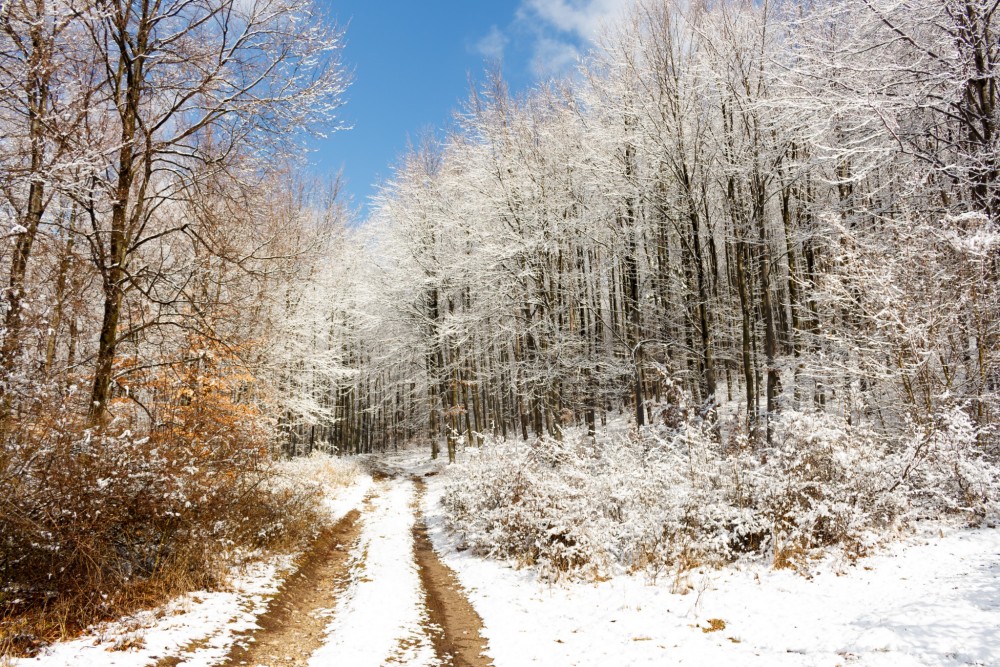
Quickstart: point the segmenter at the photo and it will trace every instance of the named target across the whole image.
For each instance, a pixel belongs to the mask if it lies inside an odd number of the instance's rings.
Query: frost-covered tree
[[[405,158],[380,198],[372,230],[393,302],[368,323],[374,340],[407,340],[413,349],[403,372],[394,362],[359,366],[361,374],[410,386],[402,410],[431,437],[475,441],[477,432],[559,437],[566,425],[580,423],[593,433],[598,419],[628,409],[639,426],[679,388],[695,397],[696,413],[769,442],[775,417],[787,409],[823,411],[891,433],[960,404],[984,427],[995,420],[995,371],[991,347],[997,320],[990,280],[996,262],[957,258],[953,246],[992,248],[992,13],[987,3],[840,1],[833,3],[689,3],[653,0],[637,3],[620,22],[609,27],[575,75],[513,98],[500,77],[492,76],[455,120],[454,131]],[[401,407],[382,391],[376,410],[396,414]]]

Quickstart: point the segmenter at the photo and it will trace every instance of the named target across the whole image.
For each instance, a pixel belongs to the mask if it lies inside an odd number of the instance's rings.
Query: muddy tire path
[[[323,644],[329,619],[322,614],[333,607],[346,572],[351,546],[358,539],[361,512],[353,510],[332,526],[324,530],[300,559],[298,568],[287,578],[269,604],[267,611],[256,620],[259,628],[233,646],[223,666],[305,666],[313,652]]]
[[[441,561],[434,549],[420,512],[420,501],[424,492],[424,482],[418,478],[413,479],[417,488],[416,517],[413,529],[414,551],[425,596],[425,604],[430,623],[427,629],[441,664],[456,667],[492,667],[493,663],[487,656],[487,641],[482,637],[483,621],[467,598],[454,572]]]
[[[299,559],[297,569],[288,577],[257,622],[258,628],[240,638],[222,664],[226,667],[306,667],[312,655],[334,636],[327,634],[340,597],[351,595],[349,582],[352,575],[352,554],[361,540],[366,518],[372,513],[373,499],[387,492],[391,485],[414,484],[413,521],[411,529],[412,553],[418,571],[423,602],[422,633],[433,647],[436,664],[451,667],[492,667],[494,662],[486,655],[487,643],[482,635],[483,623],[463,591],[454,572],[442,562],[434,549],[422,516],[421,505],[425,485],[421,478],[405,476],[401,471],[374,469],[375,488],[361,506],[321,533],[319,537]],[[407,664],[391,655],[384,664]]]

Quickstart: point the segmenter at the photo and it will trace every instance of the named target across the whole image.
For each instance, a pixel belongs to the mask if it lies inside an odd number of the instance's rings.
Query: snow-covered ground
[[[496,667],[552,666],[677,665],[847,666],[970,665],[1000,666],[1000,529],[966,530],[904,541],[874,557],[863,559],[855,565],[830,561],[818,564],[812,577],[756,566],[690,574],[688,594],[672,594],[669,577],[653,585],[646,576],[619,577],[596,584],[549,585],[540,581],[530,572],[456,551],[454,538],[446,533],[439,501],[444,481],[441,476],[430,478],[424,508],[432,538],[445,563],[454,569],[485,624],[485,632]]]
[[[183,657],[185,665],[202,666],[218,664],[226,655],[239,633],[252,629],[256,618],[266,609],[267,599],[276,593],[284,574],[289,572],[291,557],[281,557],[253,566],[236,576],[230,591],[192,593],[153,611],[145,611],[115,623],[106,624],[75,640],[54,644],[32,659],[15,660],[14,665],[76,666],[83,667],[133,667],[153,664],[159,659],[171,656]]]
[[[311,657],[308,664],[319,667],[334,664],[361,667],[389,664],[429,667],[440,664],[428,633],[428,619],[419,572],[415,560],[412,534],[417,508],[415,483],[403,478],[374,483],[369,475],[361,475],[353,485],[324,500],[334,520],[357,508],[362,511],[360,537],[351,549],[349,571],[334,608],[320,611],[319,615],[331,617],[323,644]],[[291,570],[293,557],[286,556],[263,562],[234,575],[230,592],[195,592],[160,608],[101,626],[82,638],[52,645],[36,658],[15,660],[16,666],[136,667],[154,665],[163,658],[178,658],[183,665],[206,666],[223,664],[234,643],[258,627],[256,622]]]
[[[496,667],[559,667],[656,665],[865,666],[954,665],[1000,666],[1000,529],[960,530],[929,528],[855,564],[830,559],[814,564],[811,577],[756,564],[688,574],[687,594],[672,594],[673,577],[664,574],[655,584],[645,575],[617,577],[605,582],[548,585],[529,571],[457,551],[455,537],[445,530],[440,500],[447,474],[429,475],[422,508],[432,538],[445,563],[454,570],[484,624],[489,654]],[[349,571],[330,617],[323,646],[309,659],[312,666],[339,664],[358,667],[393,664],[427,667],[440,664],[428,635],[428,620],[413,544],[415,485],[406,477],[442,469],[417,452],[394,459],[401,476],[374,484],[366,475],[330,502],[331,513],[342,516],[356,506],[362,509],[360,540],[352,547]],[[240,633],[252,628],[291,565],[287,558],[259,565],[240,575],[232,592],[195,593],[158,610],[107,626],[83,638],[56,645],[36,659],[14,661],[14,665],[150,666],[166,656],[180,657],[185,665],[219,665]]]
[[[327,630],[327,643],[315,653],[310,661],[312,666],[343,665],[362,667],[396,664],[424,667],[437,664],[432,644],[423,627],[427,622],[418,570],[413,557],[414,484],[407,480],[393,480],[384,483],[384,491],[371,500],[371,507],[364,513],[362,535],[351,555],[351,580],[332,613],[333,619]]]

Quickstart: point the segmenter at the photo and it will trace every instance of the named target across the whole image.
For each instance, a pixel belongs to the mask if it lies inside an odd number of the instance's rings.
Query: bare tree
[[[109,398],[124,296],[137,287],[142,268],[135,263],[147,246],[173,234],[194,233],[192,224],[182,220],[158,225],[160,208],[183,194],[193,181],[232,167],[252,141],[257,160],[273,159],[274,154],[297,129],[331,122],[347,80],[337,61],[339,34],[314,17],[312,5],[304,0],[261,0],[249,3],[232,0],[188,0],[141,2],[122,0],[90,8],[83,18],[103,75],[100,104],[107,114],[92,131],[103,139],[97,149],[109,167],[91,172],[91,187],[79,196],[90,220],[86,239],[102,279],[104,303],[92,393],[91,419],[101,421]]]

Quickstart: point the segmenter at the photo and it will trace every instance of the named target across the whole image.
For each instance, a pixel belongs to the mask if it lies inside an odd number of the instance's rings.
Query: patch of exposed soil
[[[493,667],[493,662],[486,654],[487,642],[482,636],[483,623],[481,618],[468,600],[454,572],[441,561],[434,550],[424,522],[419,513],[419,498],[423,495],[424,483],[419,479],[414,479],[418,491],[416,504],[417,518],[413,528],[414,550],[421,580],[425,593],[425,602],[429,617],[429,625],[426,629],[433,643],[436,653],[443,664],[455,667]]]
[[[307,552],[300,557],[298,568],[283,584],[263,615],[257,621],[259,628],[236,643],[225,662],[224,666],[305,666],[313,652],[323,644],[329,619],[320,613],[334,607],[335,599],[342,581],[346,580],[348,559],[351,546],[360,535],[359,511],[353,510],[333,526],[323,531]]]

